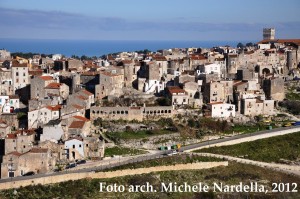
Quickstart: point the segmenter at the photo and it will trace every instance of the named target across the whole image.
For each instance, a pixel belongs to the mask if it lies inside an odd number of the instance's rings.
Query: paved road
[[[86,168],[74,170],[70,169],[71,170],[66,170],[62,172],[49,173],[45,174],[38,174],[31,176],[22,176],[13,178],[14,181],[17,181],[27,179],[33,179],[42,177],[59,175],[69,173],[74,173],[91,172],[96,170],[100,171],[109,168],[111,168],[131,163],[140,162],[151,159],[155,159],[165,157],[166,152],[167,153],[172,153],[172,151],[159,151],[157,152],[158,153],[141,155],[136,157],[132,157],[131,159],[125,159],[121,158],[117,161],[112,162],[114,163],[109,162],[104,165],[103,166],[103,162],[99,161],[99,166],[96,166],[92,168]],[[278,128],[271,130],[260,131],[258,132],[247,134],[242,134],[226,138],[219,139],[215,140],[212,140],[200,143],[181,147],[181,151],[184,151],[194,149],[205,146],[207,146],[220,143],[239,139],[243,138],[252,137],[265,134],[269,134],[281,131],[281,130],[294,129],[299,129],[300,132],[300,126],[292,126],[290,127],[286,127]],[[2,179],[1,178],[0,183],[3,183],[11,181],[13,179]]]
[[[276,128],[272,130],[268,130],[260,131],[254,133],[242,134],[230,137],[215,140],[211,140],[204,142],[199,143],[186,146],[185,146],[180,149],[184,151],[189,150],[196,149],[201,147],[213,145],[229,141],[237,140],[243,138],[254,137],[259,135],[270,134],[279,132],[283,130],[292,129],[298,129],[300,132],[300,126],[292,126],[290,127],[286,127]]]

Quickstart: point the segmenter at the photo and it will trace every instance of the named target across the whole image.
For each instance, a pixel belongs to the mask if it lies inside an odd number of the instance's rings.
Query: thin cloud
[[[47,11],[31,10],[21,10],[0,8],[0,24],[6,31],[0,32],[0,37],[9,38],[8,31],[18,30],[22,29],[25,30],[13,35],[22,38],[32,37],[28,33],[31,29],[42,33],[46,36],[52,35],[56,38],[61,36],[63,40],[68,34],[76,36],[77,35],[98,35],[104,32],[115,32],[119,31],[119,35],[126,34],[133,39],[142,34],[147,38],[153,33],[162,32],[167,32],[172,40],[172,33],[178,32],[182,32],[195,35],[201,33],[209,35],[210,32],[218,32],[222,33],[227,32],[231,33],[241,32],[241,34],[256,31],[261,31],[263,27],[274,27],[278,30],[286,31],[300,36],[300,21],[268,24],[258,23],[207,23],[200,21],[196,22],[194,21],[182,20],[185,18],[175,18],[172,20],[168,19],[168,21],[157,21],[145,20],[141,21],[127,20],[125,18],[101,17],[95,17],[79,14],[55,11],[51,12]],[[63,35],[60,33],[64,31]]]

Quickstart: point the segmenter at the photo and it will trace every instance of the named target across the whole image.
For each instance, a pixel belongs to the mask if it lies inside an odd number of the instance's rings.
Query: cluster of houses
[[[162,117],[172,117],[179,109],[202,108],[204,117],[222,118],[227,119],[242,115],[251,117],[259,115],[273,115],[276,104],[285,98],[284,83],[290,73],[296,74],[299,66],[300,44],[300,39],[277,39],[269,36],[255,45],[251,45],[244,48],[235,48],[228,46],[209,48],[192,48],[161,50],[146,54],[134,52],[125,52],[108,55],[104,58],[93,60],[79,60],[56,54],[50,58],[36,55],[28,59],[20,57],[11,57],[10,52],[0,49],[0,128],[2,161],[1,166],[1,178],[19,176],[29,172],[41,173],[51,171],[61,163],[84,159],[100,159],[104,153],[104,144],[93,125],[93,120],[100,118],[104,120],[133,120],[156,119]],[[106,102],[111,102],[117,99],[128,98],[147,101],[154,98],[165,98],[170,103],[166,105],[141,105],[134,103],[127,106],[108,106]]]

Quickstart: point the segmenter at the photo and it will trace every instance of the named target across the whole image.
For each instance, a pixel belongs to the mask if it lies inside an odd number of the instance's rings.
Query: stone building
[[[203,98],[206,103],[223,102],[226,100],[225,91],[225,85],[219,82],[209,82],[211,83],[206,83],[204,86]]]
[[[52,157],[52,154],[50,150],[45,148],[33,148],[28,151],[29,152],[24,153],[20,153],[15,151],[8,154],[3,157],[3,161],[1,164],[1,178],[15,177],[24,175],[28,172],[34,172],[35,174],[48,172],[54,169],[55,167],[56,159]]]
[[[73,116],[70,120],[68,128],[68,137],[72,137],[76,136],[87,137],[89,134],[90,136],[91,126],[91,121],[88,119],[82,116]]]
[[[174,86],[170,86],[166,88],[167,92],[167,96],[171,99],[172,103],[172,105],[178,105],[178,106],[182,105],[186,105],[190,102],[188,100],[189,96],[187,92],[179,87]]]
[[[26,87],[29,83],[28,67],[28,63],[26,62],[14,60],[13,59],[11,72],[12,74],[12,81],[13,91],[16,92],[16,91]]]
[[[276,101],[281,101],[285,98],[284,85],[284,79],[280,77],[271,77],[271,78],[263,80],[263,89],[266,95],[267,100],[268,99],[272,99]]]
[[[9,134],[11,133],[11,127],[8,125],[7,124],[5,121],[1,120],[0,121],[0,138],[4,138]]]
[[[19,127],[19,122],[17,118],[17,114],[15,113],[2,113],[0,116],[0,120],[2,120],[3,121],[13,129],[18,129]]]
[[[171,106],[166,106],[144,107],[98,107],[95,106],[91,107],[91,113],[90,117],[92,121],[98,118],[101,118],[105,120],[117,120],[121,119],[126,120],[135,120],[142,121],[146,119],[158,119],[162,117],[172,117],[174,113],[173,107]]]
[[[31,80],[31,84],[30,89],[31,99],[42,99],[46,97],[45,90],[44,88],[48,85],[52,83],[56,83],[57,81],[51,76],[36,76],[32,79]]]
[[[110,72],[105,72],[107,71],[100,72],[99,83],[100,84],[96,85],[96,91],[95,98],[98,99],[103,99],[103,98],[108,96],[109,95],[114,95],[118,96],[122,94],[122,90],[124,83],[124,73],[117,73],[117,70],[113,70]]]
[[[10,134],[7,134],[5,138],[5,154],[7,154],[11,152],[16,151],[20,153],[24,153],[30,150],[33,146],[35,139],[36,132],[33,130],[19,130],[15,132]]]
[[[263,115],[265,116],[274,115],[274,100],[262,100],[258,98],[251,98],[253,99],[247,98],[249,99],[242,99],[241,102],[241,114],[243,114],[247,116],[254,116]]]
[[[12,81],[12,76],[11,69],[9,70],[1,68],[0,69],[0,94],[3,95],[12,95],[14,94],[13,90]]]
[[[60,96],[63,100],[64,98],[64,100],[68,98],[69,94],[69,88],[66,84],[62,83],[61,83],[51,82],[53,83],[49,83],[44,89],[45,96]]]

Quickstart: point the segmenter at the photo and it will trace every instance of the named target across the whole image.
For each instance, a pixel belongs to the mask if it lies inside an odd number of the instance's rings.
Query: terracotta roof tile
[[[72,106],[76,109],[84,109],[84,107],[77,104],[72,104]]]
[[[21,156],[22,154],[16,151],[14,151],[9,153],[6,155],[10,155]]]
[[[73,116],[74,118],[82,121],[88,121],[90,120],[82,116]]]
[[[33,153],[47,153],[48,151],[48,149],[46,148],[37,148],[35,147],[33,148],[28,152]]]
[[[82,129],[85,123],[85,121],[73,121],[69,127],[69,128]]]
[[[90,96],[94,94],[90,92],[84,89],[85,90],[81,90],[81,92],[83,92],[85,94]]]
[[[51,111],[57,111],[61,109],[61,105],[58,105],[54,106],[47,106],[45,107]]]
[[[39,78],[45,81],[48,81],[53,80],[53,77],[51,76],[38,76]]]
[[[44,88],[49,89],[59,89],[62,84],[60,83],[53,82],[49,84]]]
[[[171,94],[176,93],[185,93],[185,90],[180,88],[180,87],[175,86],[174,86],[167,87],[168,90]]]

